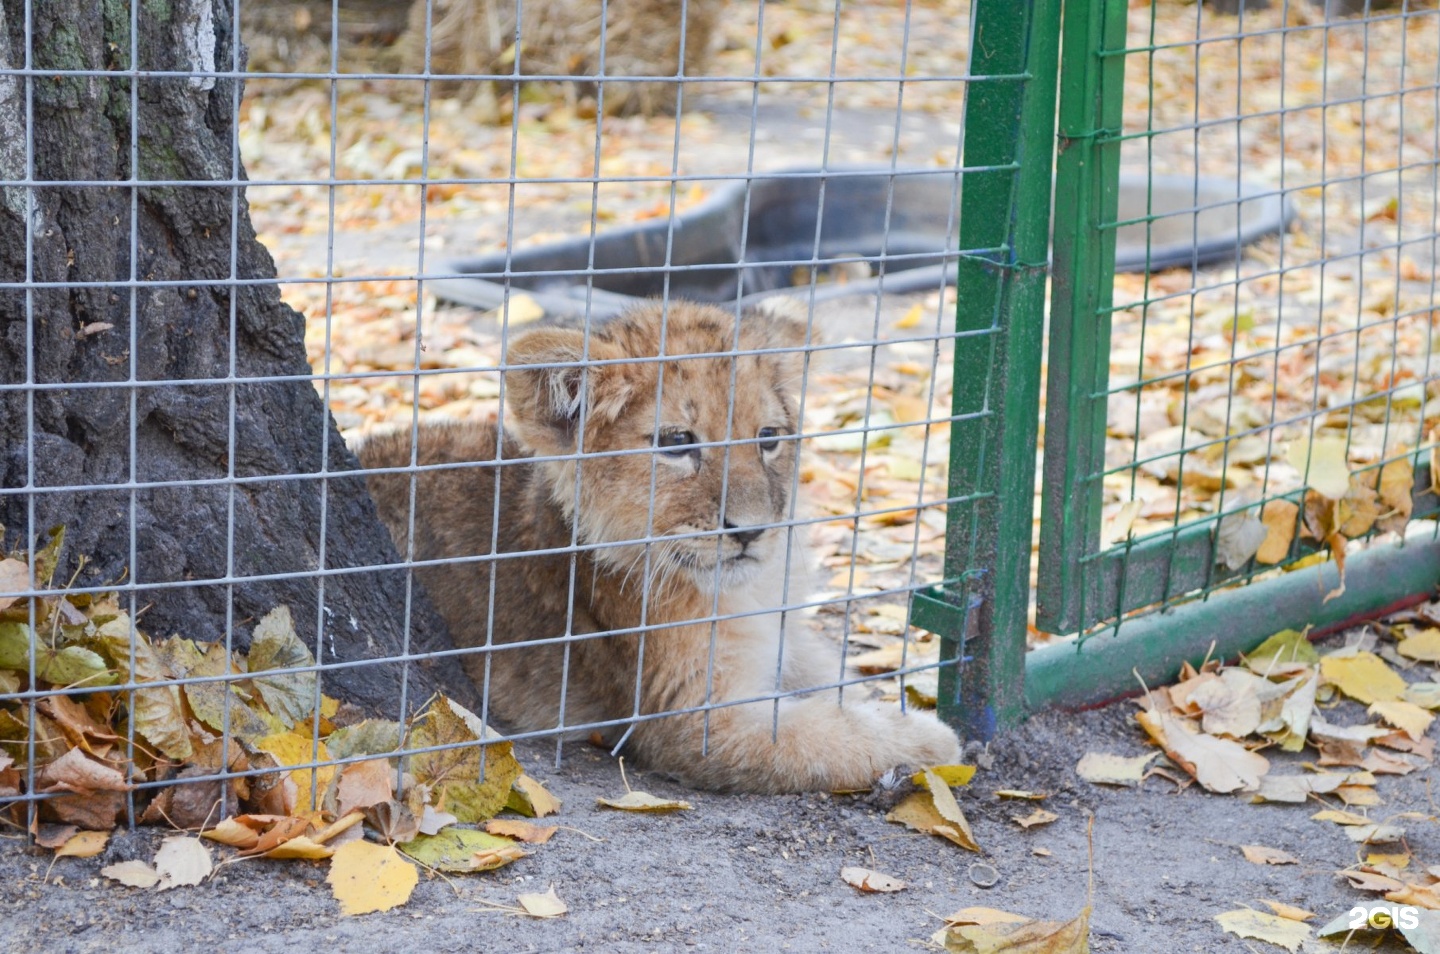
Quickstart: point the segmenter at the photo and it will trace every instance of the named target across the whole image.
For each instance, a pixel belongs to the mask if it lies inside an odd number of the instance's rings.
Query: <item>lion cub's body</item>
[[[625,745],[649,766],[701,787],[765,792],[862,787],[896,764],[933,764],[959,755],[955,735],[932,717],[822,693],[779,700],[764,697],[836,682],[842,661],[802,626],[784,626],[776,608],[803,600],[799,534],[787,528],[796,462],[795,351],[805,343],[805,326],[773,316],[754,316],[737,324],[729,312],[704,305],[645,305],[589,334],[549,328],[520,336],[510,345],[504,434],[484,423],[423,424],[417,438],[412,535],[410,473],[371,473],[367,483],[402,554],[416,561],[470,558],[416,569],[460,647],[493,647],[464,657],[467,672],[489,699],[489,715],[520,731],[596,726],[617,740],[638,713]],[[407,432],[370,440],[359,451],[366,468],[406,468],[411,464],[412,436]],[[645,715],[709,708],[655,720]]]

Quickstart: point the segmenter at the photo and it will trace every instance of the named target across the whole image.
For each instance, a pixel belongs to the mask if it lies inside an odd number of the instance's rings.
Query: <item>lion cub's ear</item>
[[[590,362],[612,360],[621,356],[612,343],[592,338],[587,351],[584,332],[570,329],[538,329],[517,337],[508,348],[509,369],[505,374],[507,423],[524,444],[541,454],[566,453],[575,450],[582,415],[612,420],[623,410],[631,388],[623,376],[614,372],[615,365],[594,365]]]

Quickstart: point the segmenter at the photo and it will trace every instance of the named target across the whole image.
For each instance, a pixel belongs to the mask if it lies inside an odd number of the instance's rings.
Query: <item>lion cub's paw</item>
[[[884,749],[888,763],[883,770],[902,765],[918,768],[938,765],[959,763],[961,756],[961,744],[955,732],[931,713],[912,710],[903,713],[897,706],[875,704],[873,712],[885,722]]]

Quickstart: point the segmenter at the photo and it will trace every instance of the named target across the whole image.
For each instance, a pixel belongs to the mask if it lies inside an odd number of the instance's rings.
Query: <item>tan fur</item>
[[[839,705],[836,691],[728,705],[833,682],[842,675],[841,660],[792,616],[783,628],[776,607],[804,600],[800,534],[782,527],[747,533],[745,528],[793,519],[790,502],[797,457],[796,441],[781,438],[771,450],[752,442],[667,454],[655,446],[658,432],[691,431],[702,442],[754,440],[764,426],[792,436],[797,430],[798,352],[704,357],[728,352],[803,348],[805,323],[773,315],[736,320],[724,309],[683,303],[645,305],[585,336],[575,330],[539,329],[514,339],[509,349],[503,441],[490,423],[425,424],[418,435],[419,465],[458,464],[415,476],[413,538],[410,528],[411,477],[404,473],[371,473],[368,485],[402,553],[417,561],[472,557],[415,571],[463,648],[490,647],[463,657],[468,673],[486,693],[489,716],[524,732],[602,723],[611,742],[619,739],[638,715],[624,748],[646,764],[698,787],[773,792],[865,787],[893,766],[951,762],[960,754],[956,736],[932,716],[865,701],[853,687]],[[404,468],[411,464],[411,434],[407,432],[366,442],[359,455],[367,468]],[[707,711],[655,719],[643,717],[701,706]],[[633,361],[662,353],[665,362]],[[583,459],[529,461],[576,454]]]

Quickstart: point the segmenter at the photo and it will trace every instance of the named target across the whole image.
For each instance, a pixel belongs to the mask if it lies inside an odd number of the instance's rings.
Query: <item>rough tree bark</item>
[[[243,177],[235,153],[237,80],[222,76],[51,75],[56,70],[125,71],[131,69],[131,4],[138,3],[138,68],[150,71],[225,71],[237,63],[232,0],[0,0],[0,70],[34,66],[32,76],[0,75],[0,512],[7,544],[31,541],[55,524],[67,526],[63,576],[80,567],[79,584],[134,586],[147,633],[221,639],[231,617],[235,646],[245,647],[253,622],[274,606],[288,603],[302,634],[326,664],[376,659],[401,653],[407,606],[404,573],[396,570],[306,577],[318,568],[369,567],[398,559],[359,478],[302,476],[357,468],[307,375],[303,319],[280,300],[272,258],[254,236],[242,187],[222,184]],[[402,665],[393,663],[339,668],[323,675],[326,691],[374,709],[396,711]],[[440,686],[464,696],[467,685],[452,662],[407,665],[412,705]],[[445,647],[443,624],[417,588],[410,614],[410,651]],[[268,574],[303,574],[245,581]]]

